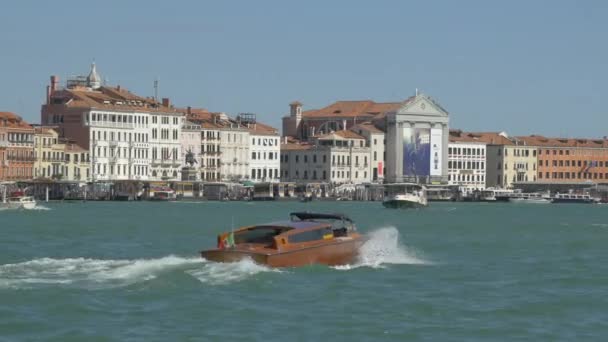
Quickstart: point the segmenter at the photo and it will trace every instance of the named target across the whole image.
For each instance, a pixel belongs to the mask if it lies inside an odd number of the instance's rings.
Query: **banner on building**
[[[429,176],[431,168],[431,160],[430,156],[431,152],[431,146],[430,142],[431,138],[431,133],[429,128],[415,128],[407,127],[403,129],[403,174],[406,176]]]
[[[380,161],[378,163],[378,176],[381,177],[383,176],[383,163],[384,162]]]
[[[443,131],[440,127],[439,129],[434,128],[430,130],[430,144],[431,148],[430,167],[430,176],[442,176],[442,137]]]

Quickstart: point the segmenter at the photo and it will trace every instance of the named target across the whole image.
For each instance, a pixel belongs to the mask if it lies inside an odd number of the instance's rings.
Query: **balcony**
[[[0,148],[3,147],[5,148],[9,146],[9,145],[8,141],[4,140],[2,141],[0,141]]]

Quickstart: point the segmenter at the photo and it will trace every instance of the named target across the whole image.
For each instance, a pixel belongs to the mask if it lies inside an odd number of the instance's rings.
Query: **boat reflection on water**
[[[352,262],[356,259],[359,249],[366,239],[359,234],[352,220],[343,214],[330,214],[302,212],[290,213],[290,220],[243,227],[231,232],[219,234],[217,248],[202,251],[201,256],[207,260],[219,262],[234,262],[249,258],[257,263],[274,267],[291,267],[315,264],[336,265],[344,265]]]

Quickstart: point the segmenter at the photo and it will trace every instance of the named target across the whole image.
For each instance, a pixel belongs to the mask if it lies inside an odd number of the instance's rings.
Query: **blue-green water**
[[[186,341],[275,341],[380,341],[563,340],[607,340],[608,329],[608,205],[539,205],[436,203],[423,210],[400,211],[381,208],[379,203],[344,202],[280,203],[263,202],[150,203],[90,202],[44,204],[49,210],[21,211],[0,211],[0,340],[112,341],[117,340]],[[196,257],[199,250],[214,246],[217,232],[242,225],[286,218],[289,212],[302,209],[346,213],[354,218],[360,230],[372,237],[362,252],[362,259],[350,266],[332,268],[321,266],[275,270],[246,262],[227,264],[208,263]]]

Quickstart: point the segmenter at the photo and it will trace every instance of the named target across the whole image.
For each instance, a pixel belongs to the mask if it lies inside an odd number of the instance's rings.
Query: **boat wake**
[[[260,273],[281,271],[256,264],[248,259],[233,263],[217,263],[208,261],[199,257],[185,258],[172,255],[155,259],[141,259],[107,260],[83,258],[68,258],[64,259],[42,258],[19,263],[0,265],[0,289],[27,289],[52,286],[60,286],[91,289],[99,289],[123,287],[152,280],[174,272],[181,272],[196,279],[202,283],[218,285],[242,281]]]
[[[164,273],[187,267],[192,264],[199,264],[203,261],[199,258],[183,258],[175,256],[167,256],[156,259],[114,260],[105,260],[81,258],[70,258],[64,259],[42,258],[19,263],[0,265],[0,288],[30,288],[44,286],[60,285],[87,288],[100,288],[121,287],[153,279]]]
[[[368,239],[359,250],[358,260],[352,264],[333,267],[336,269],[343,270],[348,270],[361,267],[382,268],[389,264],[403,264],[426,265],[432,264],[432,262],[422,259],[416,251],[404,245],[399,243],[399,231],[394,227],[383,227],[368,233]]]
[[[244,259],[240,261],[228,263],[221,263],[206,261],[200,268],[187,271],[188,275],[189,274],[203,283],[219,285],[241,281],[249,278],[261,273],[274,272],[281,272],[281,270],[257,264],[252,259]]]

